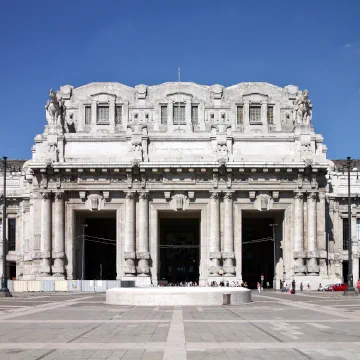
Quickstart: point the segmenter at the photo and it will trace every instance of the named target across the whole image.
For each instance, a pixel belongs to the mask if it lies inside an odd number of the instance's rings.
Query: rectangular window
[[[274,124],[273,108],[273,106],[268,106],[267,109],[267,120],[268,124]]]
[[[185,119],[185,104],[181,103],[174,103],[173,108],[173,124],[175,125],[179,125],[186,124]]]
[[[237,106],[237,125],[239,125],[243,124],[243,106]]]
[[[166,125],[167,123],[167,115],[168,117],[167,110],[167,105],[161,105],[161,123],[162,125]]]
[[[87,125],[91,124],[92,114],[92,110],[91,106],[85,106],[85,125]]]
[[[261,123],[261,107],[259,106],[250,106],[250,110],[249,119],[250,123]]]
[[[360,241],[360,218],[357,218],[356,221],[356,228],[357,240]]]
[[[116,125],[121,124],[122,124],[122,106],[118,105],[116,105],[115,110],[115,123]]]
[[[349,219],[345,218],[343,220],[343,250],[348,250],[348,220]]]
[[[16,219],[8,219],[8,251],[15,251],[16,249]]]
[[[199,124],[198,123],[198,107],[197,105],[193,105],[192,108],[191,116],[192,122],[195,125]]]
[[[98,106],[97,109],[97,124],[109,124],[109,107],[107,106]]]

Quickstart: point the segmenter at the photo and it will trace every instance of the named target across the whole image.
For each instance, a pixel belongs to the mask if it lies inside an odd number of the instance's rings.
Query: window
[[[87,125],[91,124],[92,115],[92,111],[91,106],[85,106],[85,125]]]
[[[174,103],[173,108],[173,124],[176,125],[186,124],[185,119],[185,104],[181,103]]]
[[[357,218],[356,221],[356,228],[357,240],[360,241],[360,218]]]
[[[193,105],[191,109],[191,115],[192,123],[195,125],[199,124],[198,123],[198,107],[197,105]]]
[[[97,109],[97,124],[109,124],[109,107],[107,106],[98,106]]]
[[[261,123],[261,107],[259,106],[250,106],[250,114],[249,119],[250,123]]]
[[[267,109],[267,120],[268,124],[274,124],[273,108],[273,106],[268,106]]]
[[[8,219],[8,251],[15,251],[16,249],[16,219]]]
[[[348,250],[348,220],[349,219],[345,218],[343,220],[343,250]]]
[[[161,105],[161,124],[166,125],[167,123],[167,106],[165,105]]]
[[[118,105],[116,105],[115,110],[115,124],[122,124],[122,106]]]
[[[237,125],[239,125],[243,124],[243,106],[237,106]]]

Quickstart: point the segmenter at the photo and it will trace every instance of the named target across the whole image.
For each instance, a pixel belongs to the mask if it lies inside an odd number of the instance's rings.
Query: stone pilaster
[[[148,193],[144,191],[139,193],[139,246],[138,250],[136,254],[137,259],[139,260],[137,268],[137,273],[141,276],[149,276],[149,260],[150,256],[149,251],[149,212]]]
[[[224,270],[225,276],[235,276],[234,257],[234,235],[233,212],[233,196],[232,192],[226,192],[224,196],[224,251],[222,256],[224,260],[224,264],[223,268]]]
[[[317,218],[318,230],[318,237],[317,235],[318,243],[318,252],[320,271],[321,276],[327,276],[327,269],[326,258],[327,260],[326,238],[325,211],[325,199],[326,195],[324,191],[319,194],[319,200],[317,212],[318,216]]]
[[[52,223],[52,207],[51,192],[43,192],[42,195],[41,218],[41,259],[40,276],[50,276],[50,259],[51,245]]]
[[[54,263],[52,267],[52,272],[54,277],[64,277],[64,267],[65,245],[65,225],[64,221],[65,217],[65,207],[64,192],[56,192],[55,195],[54,220],[54,235],[52,251],[52,258],[54,259]]]
[[[125,276],[135,276],[136,272],[135,265],[135,250],[136,246],[135,239],[135,192],[126,192],[126,203],[125,207],[126,213],[125,230],[124,253],[125,264],[124,268],[124,272]]]
[[[212,265],[210,268],[210,274],[215,276],[219,274],[220,268],[221,253],[220,244],[220,211],[219,192],[212,192],[210,196],[210,254],[209,254],[211,261]]]
[[[317,198],[317,192],[312,192],[308,194],[307,201],[308,205],[307,222],[308,227],[307,236],[307,271],[310,275],[314,275],[318,273],[319,269],[316,258],[318,257],[316,239],[317,235],[317,214],[316,210]]]
[[[294,241],[293,245],[294,257],[295,261],[294,272],[299,275],[303,275],[306,271],[304,264],[304,257],[305,257],[303,244],[304,242],[304,210],[303,212],[304,204],[303,200],[304,194],[301,192],[296,192],[294,198],[294,233],[293,237]]]

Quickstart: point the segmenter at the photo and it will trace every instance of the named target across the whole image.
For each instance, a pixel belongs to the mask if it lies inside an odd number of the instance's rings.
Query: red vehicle
[[[339,283],[329,286],[328,291],[345,291],[347,288],[348,287],[347,284],[343,283]]]

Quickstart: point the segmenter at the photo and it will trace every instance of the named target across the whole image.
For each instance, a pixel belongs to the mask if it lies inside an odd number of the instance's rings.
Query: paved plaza
[[[341,293],[328,293],[306,292],[295,295],[266,291],[259,296],[255,291],[252,295],[253,303],[237,306],[201,307],[135,307],[113,306],[105,305],[105,294],[91,293],[76,294],[34,293],[15,294],[13,298],[0,298],[0,359],[10,360],[15,359],[34,360],[77,359],[167,360],[240,359],[360,359],[360,298],[354,297],[345,298]]]

